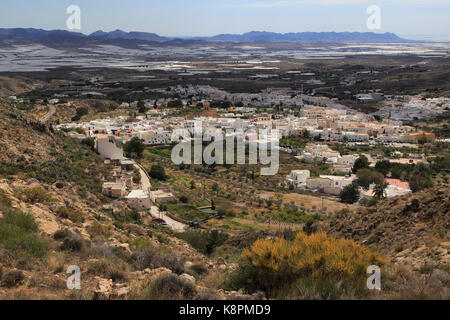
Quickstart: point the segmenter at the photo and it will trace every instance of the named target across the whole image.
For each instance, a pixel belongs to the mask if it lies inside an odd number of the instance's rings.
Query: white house
[[[340,157],[338,157],[338,165],[343,165],[354,166],[354,164],[359,157],[359,155],[344,155]]]
[[[150,192],[150,197],[153,202],[157,204],[165,203],[169,203],[175,201],[175,199],[174,195],[170,192],[162,190],[156,190]]]
[[[333,166],[333,174],[344,175],[350,175],[352,172],[352,167],[354,166],[342,164],[336,164],[334,165]]]
[[[143,210],[150,209],[151,207],[151,203],[150,198],[148,193],[143,190],[132,190],[129,195],[125,197],[131,205],[135,207]]]
[[[306,185],[306,181],[310,178],[310,171],[308,170],[293,170],[295,171],[291,171],[290,175],[286,177],[286,182],[293,185],[298,188],[298,187]]]

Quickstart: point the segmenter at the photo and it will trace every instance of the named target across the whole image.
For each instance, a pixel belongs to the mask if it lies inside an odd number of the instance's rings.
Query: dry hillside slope
[[[331,233],[341,237],[351,238],[358,242],[372,247],[392,257],[394,262],[410,265],[417,270],[426,265],[448,268],[450,243],[449,236],[450,221],[449,217],[450,203],[450,187],[439,187],[425,190],[419,193],[395,198],[380,202],[376,206],[365,209],[360,212],[341,212],[327,227]]]

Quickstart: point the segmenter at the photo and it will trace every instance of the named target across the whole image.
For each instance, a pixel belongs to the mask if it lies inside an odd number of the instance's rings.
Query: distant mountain
[[[29,44],[42,44],[51,47],[80,47],[92,45],[111,44],[126,47],[135,47],[141,44],[150,43],[157,45],[183,46],[199,42],[285,42],[308,43],[392,43],[411,42],[413,41],[403,39],[392,33],[385,33],[381,34],[369,32],[365,33],[351,32],[323,32],[279,33],[254,31],[242,34],[223,34],[210,37],[193,37],[184,39],[163,37],[154,33],[140,32],[125,32],[121,30],[106,32],[100,30],[88,35],[76,32],[72,32],[64,30],[52,30],[48,31],[40,29],[26,28],[0,29],[0,45]]]
[[[283,34],[279,33],[259,31],[254,31],[242,34],[223,34],[210,37],[203,37],[200,39],[211,41],[251,42],[257,41],[278,42],[293,42],[314,43],[318,42],[329,43],[343,42],[348,43],[377,43],[410,42],[407,40],[403,39],[392,33],[384,33],[382,34],[370,32],[360,33],[362,32],[310,32],[288,33]]]
[[[114,39],[140,40],[147,41],[166,41],[170,39],[162,37],[154,33],[140,32],[125,32],[120,30],[116,30],[111,32],[104,32],[100,30],[89,35],[89,37],[93,37],[93,38],[113,40]]]
[[[85,35],[81,33],[72,32],[64,30],[55,30],[47,31],[42,29],[24,28],[14,28],[10,29],[0,28],[0,40],[10,40],[31,39],[29,40],[42,39],[54,36],[72,38],[74,37],[79,38],[85,37]]]

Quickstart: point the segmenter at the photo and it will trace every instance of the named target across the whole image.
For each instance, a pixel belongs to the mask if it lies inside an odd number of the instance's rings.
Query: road
[[[184,224],[177,221],[176,221],[160,212],[158,207],[155,205],[151,207],[150,214],[155,218],[160,218],[166,221],[170,228],[175,231],[180,232],[184,231],[185,230],[187,226]],[[142,189],[147,191],[150,192],[151,188],[151,184],[150,179],[147,173],[139,164],[135,164],[135,168],[139,169],[141,176],[141,185]]]
[[[160,218],[167,222],[167,223],[172,230],[178,232],[182,232],[188,227],[184,224],[174,220],[163,213],[160,212],[158,207],[156,206],[152,206],[150,211],[151,215],[155,218]]]
[[[56,113],[56,109],[54,105],[52,104],[50,104],[49,107],[49,112],[47,114],[40,118],[41,123],[42,122],[45,122],[50,118]]]
[[[135,168],[139,170],[141,177],[141,186],[144,191],[150,192],[151,188],[151,184],[150,179],[146,171],[140,165],[136,163],[134,166],[135,166]]]

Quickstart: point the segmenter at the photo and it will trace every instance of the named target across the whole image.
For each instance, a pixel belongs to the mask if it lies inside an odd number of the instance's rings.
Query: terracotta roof
[[[408,182],[405,182],[398,179],[386,179],[386,182],[391,185],[394,185],[400,188],[407,189],[405,190],[410,190],[410,187]]]

